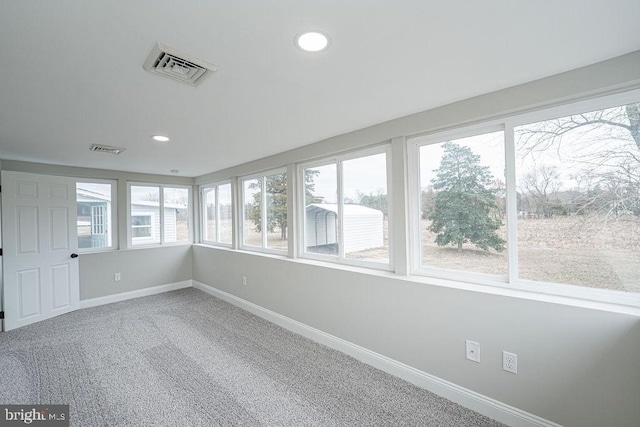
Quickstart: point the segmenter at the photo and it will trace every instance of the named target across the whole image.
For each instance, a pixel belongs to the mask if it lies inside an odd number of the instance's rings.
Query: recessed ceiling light
[[[327,35],[317,31],[310,31],[308,32],[300,33],[294,39],[296,47],[306,52],[320,52],[325,50],[329,47],[330,41]]]
[[[160,135],[153,135],[152,138],[153,139],[156,141],[161,142],[168,142],[170,139],[168,137]]]

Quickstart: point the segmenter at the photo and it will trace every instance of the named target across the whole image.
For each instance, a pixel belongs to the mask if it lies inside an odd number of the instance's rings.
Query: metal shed
[[[378,210],[359,205],[343,204],[344,252],[349,253],[383,246],[383,212]],[[305,230],[305,240],[307,248],[334,244],[338,243],[338,204],[311,204],[306,207]]]

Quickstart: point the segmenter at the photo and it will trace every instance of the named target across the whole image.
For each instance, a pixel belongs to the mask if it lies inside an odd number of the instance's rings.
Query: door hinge
[[[3,256],[3,251],[1,247],[0,250],[0,256]]]
[[[4,311],[0,311],[0,320],[5,318]]]

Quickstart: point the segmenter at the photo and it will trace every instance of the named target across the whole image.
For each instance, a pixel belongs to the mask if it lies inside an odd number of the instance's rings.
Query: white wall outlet
[[[507,351],[503,351],[503,370],[516,374],[517,374],[517,354],[508,352]]]
[[[242,284],[243,286],[247,286],[247,278],[246,276],[242,276]]]
[[[479,363],[480,361],[480,347],[479,343],[473,341],[467,340],[466,341],[466,359]]]
[[[114,281],[117,282],[121,280],[121,273],[115,273],[114,276]]]

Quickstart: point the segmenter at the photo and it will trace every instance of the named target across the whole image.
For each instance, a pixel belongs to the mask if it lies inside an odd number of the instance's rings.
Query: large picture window
[[[412,138],[409,145],[414,148],[418,187],[413,193],[413,247],[414,271],[423,274],[474,281],[483,273],[482,283],[506,283],[521,289],[572,295],[576,289],[556,285],[569,285],[599,289],[594,298],[604,295],[601,290],[639,293],[640,261],[640,102],[612,103],[614,99],[634,99],[628,95],[607,98],[600,101],[614,107],[596,108],[597,100],[511,117],[503,122],[491,124],[496,131],[476,131],[472,128]],[[627,301],[625,294],[606,293],[615,301]],[[580,295],[592,295],[587,291],[581,290]]]
[[[301,198],[304,202],[303,217],[303,253],[308,257],[333,260],[358,265],[383,266],[390,267],[388,186],[387,179],[387,149],[378,149],[371,152],[342,157],[316,164],[306,165],[301,168],[301,178],[303,182],[303,194]]]
[[[241,179],[243,198],[242,246],[246,248],[258,248],[277,251],[286,251],[288,247],[287,196],[287,176],[285,171],[277,171],[256,177]]]
[[[190,189],[186,187],[155,185],[129,185],[129,233],[131,246],[179,243],[186,243],[191,241],[190,234]]]
[[[419,250],[421,268],[432,267],[507,276],[505,167],[504,131],[496,131],[462,138],[430,141],[419,147],[420,213],[420,241]]]
[[[219,244],[227,246],[231,246],[233,233],[232,226],[232,208],[231,185],[229,182],[220,184],[201,186],[202,226],[201,228],[202,240],[205,243]]]
[[[523,279],[626,291],[640,292],[640,102],[628,104],[526,124],[515,128],[516,173],[518,224],[518,256],[519,276]]]

